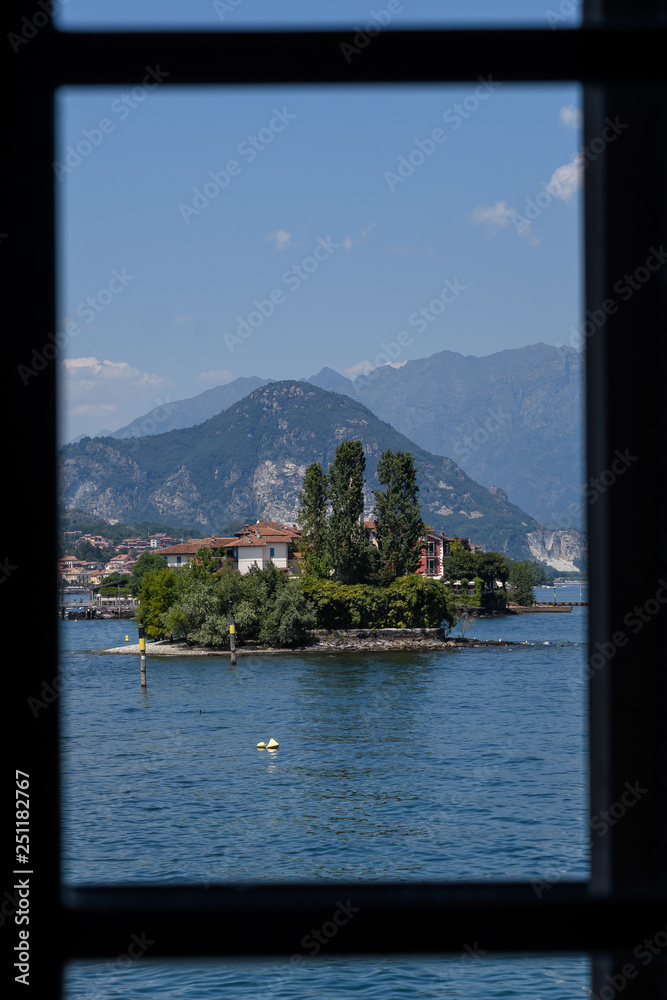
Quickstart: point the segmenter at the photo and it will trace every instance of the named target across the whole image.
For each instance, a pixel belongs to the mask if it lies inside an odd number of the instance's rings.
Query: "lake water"
[[[106,656],[93,651],[137,640],[131,621],[61,621],[64,877],[70,883],[179,882],[314,880],[532,879],[550,882],[587,877],[585,645],[586,608],[564,613],[475,620],[468,637],[521,640],[521,647],[435,652],[338,655],[309,653],[240,657],[234,669],[226,657],[148,658],[148,689],[141,693],[137,654]],[[340,997],[377,998],[435,996],[463,998],[516,997],[560,1000],[589,993],[585,959],[452,959],[318,960],[308,958],[294,971],[286,962],[152,964],[149,953],[126,969],[115,962],[77,963],[67,969],[69,997],[213,998],[222,993],[239,998]],[[557,589],[557,600],[579,600],[578,587]],[[273,736],[281,746],[273,754],[255,747]],[[553,587],[535,595],[552,601]]]

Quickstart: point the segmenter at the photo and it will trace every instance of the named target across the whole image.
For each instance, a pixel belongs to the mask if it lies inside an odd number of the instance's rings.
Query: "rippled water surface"
[[[241,656],[233,669],[227,657],[148,658],[148,692],[141,693],[137,655],[100,655],[95,651],[135,639],[132,622],[62,622],[64,805],[64,873],[71,883],[258,881],[262,880],[567,879],[588,877],[586,845],[585,608],[568,614],[543,614],[474,621],[468,637],[520,640],[522,646],[460,651],[337,655],[317,653]],[[223,986],[226,996],[338,996],[567,997],[588,992],[583,960],[484,960],[306,961],[295,971],[276,964],[155,966],[148,955],[125,971],[112,963],[73,966],[68,973],[69,996],[214,997]],[[257,742],[274,737],[281,746],[273,753],[256,749]]]

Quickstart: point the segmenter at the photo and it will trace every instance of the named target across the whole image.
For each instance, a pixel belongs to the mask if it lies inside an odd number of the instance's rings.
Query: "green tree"
[[[407,452],[399,451],[393,452],[388,449],[382,455],[377,466],[377,476],[383,489],[374,491],[375,505],[376,535],[381,559],[379,578],[381,583],[390,583],[398,577],[414,573],[420,561],[423,535],[427,529],[422,519],[418,498],[419,488],[417,484],[413,456]]]
[[[183,637],[188,644],[195,642],[206,646],[229,647],[229,620],[228,609],[224,604],[220,591],[212,580],[204,581],[198,580],[184,591],[177,602],[162,615],[163,626],[166,633],[175,637]]]
[[[286,574],[277,569],[274,565],[270,564],[266,569],[260,569],[255,564],[250,568],[249,572],[241,577],[241,582],[239,598],[250,602],[261,614],[265,611],[273,607],[277,597],[283,588],[287,586],[288,580]]]
[[[444,570],[445,575],[452,583],[456,580],[471,579],[477,574],[477,570],[475,556],[470,550],[466,542],[458,538],[453,538],[450,544],[450,551],[449,556],[445,559]]]
[[[74,552],[76,558],[86,562],[103,562],[108,561],[109,555],[102,550],[99,546],[94,546],[89,540],[79,540],[75,543]],[[105,560],[105,554],[107,557]]]
[[[326,557],[327,549],[327,479],[319,462],[313,462],[307,469],[303,478],[302,489],[298,495],[299,499],[298,521],[301,531],[300,547],[304,558],[306,572],[313,576],[325,577],[329,571]]]
[[[194,556],[187,565],[185,573],[185,583],[186,587],[195,582],[199,582],[203,583],[207,582],[219,567],[219,560],[214,559],[209,548],[204,546],[197,550]]]
[[[532,567],[528,561],[520,561],[511,563],[509,572],[508,595],[510,600],[515,603],[525,606],[529,606],[532,602],[534,598],[533,587],[533,579],[534,580]]]
[[[545,566],[535,561],[529,561],[528,564],[531,568],[533,575],[533,584],[536,586],[547,586],[553,584],[554,580],[554,577]]]
[[[456,620],[455,602],[445,586],[439,581],[426,579],[421,576],[413,574],[396,579],[387,590],[389,601],[387,620],[387,627],[426,627],[435,628],[442,625],[451,628]]]
[[[147,638],[158,639],[165,637],[163,616],[177,600],[179,596],[179,580],[175,571],[167,569],[148,571],[142,578],[139,594],[140,607],[136,617],[137,621],[145,626]]]
[[[327,543],[328,556],[338,578],[345,583],[355,583],[363,580],[368,571],[368,532],[363,523],[365,458],[361,440],[347,440],[341,442],[338,446],[327,477],[330,509]]]
[[[364,584],[345,585],[332,580],[325,581],[305,576],[299,581],[303,591],[315,610],[318,627],[327,629],[405,627],[438,627],[443,624],[451,629],[456,620],[455,599],[442,582],[428,579],[418,575],[407,575],[396,579],[390,586],[376,586]]]
[[[168,565],[166,559],[155,552],[144,551],[139,557],[136,562],[131,575],[130,586],[131,593],[135,596],[138,594],[143,577],[148,571],[167,569]]]
[[[101,596],[126,596],[131,594],[131,575],[114,572],[103,578],[103,585],[100,589]]]
[[[509,576],[510,566],[510,562],[507,557],[499,553],[493,552],[488,552],[484,553],[477,553],[475,557],[475,575],[481,577],[484,582],[489,584],[497,580],[503,583],[507,582]]]
[[[303,593],[297,581],[292,581],[283,588],[277,598],[272,612],[267,616],[260,633],[262,641],[278,646],[286,646],[305,645],[309,640],[309,633],[316,625],[316,615]]]

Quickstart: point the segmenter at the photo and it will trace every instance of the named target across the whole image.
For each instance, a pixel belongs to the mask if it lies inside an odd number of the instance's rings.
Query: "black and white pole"
[[[146,656],[145,633],[143,625],[139,625],[138,628],[140,653],[141,673],[141,685],[142,689],[146,689]]]
[[[236,655],[235,621],[233,611],[233,602],[230,598],[229,603],[229,626],[230,642],[231,660],[230,658],[231,665],[236,665],[237,660]]]

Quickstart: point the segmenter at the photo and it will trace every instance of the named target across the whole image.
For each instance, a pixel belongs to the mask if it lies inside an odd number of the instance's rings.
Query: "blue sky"
[[[115,429],[168,400],[184,398],[240,376],[301,379],[328,365],[350,376],[387,361],[398,364],[445,349],[478,356],[539,342],[571,343],[571,327],[581,324],[581,142],[578,87],[520,87],[488,80],[448,87],[173,88],[165,85],[169,66],[149,67],[139,86],[61,90],[57,99],[59,148],[53,171],[59,203],[61,439]],[[446,11],[452,22],[489,14],[490,3],[449,4],[412,0],[393,21]],[[204,27],[213,4],[160,2],[159,27],[174,26],[183,7],[189,27]],[[275,4],[244,0],[232,12],[240,27],[259,26]],[[158,5],[114,2],[113,11],[127,27],[141,25]],[[102,26],[105,6],[71,2],[61,10],[72,28],[80,11]],[[388,8],[349,1],[336,4],[337,18],[348,22]],[[517,19],[538,23],[546,4],[513,4]],[[299,15],[306,4],[282,4]]]
[[[461,0],[401,0],[390,8],[388,0],[309,0],[61,0],[55,19],[61,28],[154,28],[241,29],[310,26],[355,26],[374,12],[391,12],[395,26],[489,24],[571,27],[579,24],[583,0],[558,0],[550,3],[543,0]]]

